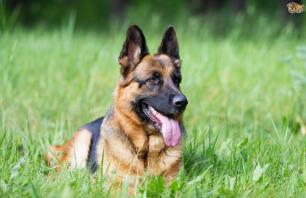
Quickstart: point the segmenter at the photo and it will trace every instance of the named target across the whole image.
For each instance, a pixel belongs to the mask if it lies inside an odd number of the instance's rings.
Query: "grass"
[[[177,25],[177,29],[183,63],[183,80],[182,89],[189,99],[185,117],[187,132],[184,143],[184,165],[179,176],[170,186],[166,187],[160,177],[147,178],[146,182],[139,187],[137,197],[306,197],[305,137],[301,136],[293,126],[297,103],[291,71],[297,48],[306,44],[306,39],[296,37],[291,26],[285,27],[275,35],[269,27],[257,32],[252,37],[240,36],[244,29],[236,26],[230,33],[223,36],[216,36],[209,32],[209,26],[201,26],[195,22],[194,28]],[[101,33],[75,31],[68,29],[46,30],[38,29],[30,30],[20,29],[2,33],[0,37],[0,123],[0,197],[93,197],[126,196],[127,191],[125,186],[117,193],[112,190],[110,185],[102,174],[92,175],[86,171],[64,172],[58,175],[43,163],[43,153],[48,145],[61,143],[72,136],[73,131],[83,124],[105,113],[112,100],[112,91],[119,76],[119,68],[117,60],[124,38],[126,26]],[[151,52],[155,52],[160,41],[163,29],[144,26]]]

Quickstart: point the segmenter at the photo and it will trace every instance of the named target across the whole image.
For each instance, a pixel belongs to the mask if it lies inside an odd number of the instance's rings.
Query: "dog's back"
[[[94,172],[97,168],[97,145],[100,137],[100,133],[101,125],[103,121],[104,117],[99,118],[86,124],[79,129],[74,135],[72,139],[63,145],[60,146],[56,145],[51,146],[45,157],[47,164],[52,167],[56,167],[59,170],[61,164],[65,162],[69,162],[69,166],[72,168],[83,168],[87,167]]]

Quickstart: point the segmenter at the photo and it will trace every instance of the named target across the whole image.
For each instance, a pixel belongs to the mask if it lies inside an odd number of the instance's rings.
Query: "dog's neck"
[[[118,130],[119,134],[127,137],[126,139],[128,140],[135,149],[135,153],[139,156],[141,157],[145,155],[148,150],[148,135],[145,128],[144,127],[140,121],[138,121],[136,117],[130,116],[119,110],[121,109],[117,108],[115,104],[109,112],[110,116],[107,116],[107,120],[111,122],[115,122],[117,124],[112,126],[119,126]]]

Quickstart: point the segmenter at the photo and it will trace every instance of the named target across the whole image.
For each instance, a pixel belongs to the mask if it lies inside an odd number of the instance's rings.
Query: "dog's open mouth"
[[[177,120],[167,117],[158,112],[151,106],[147,104],[143,103],[142,106],[143,111],[148,118],[152,121],[154,125],[162,134],[166,145],[172,147],[178,145],[181,139],[181,129],[179,124]]]

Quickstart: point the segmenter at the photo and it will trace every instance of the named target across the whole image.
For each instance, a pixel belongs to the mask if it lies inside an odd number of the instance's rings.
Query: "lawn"
[[[298,95],[306,89],[295,89],[295,78],[292,74],[297,65],[305,64],[297,55],[297,50],[306,45],[305,37],[298,37],[291,25],[276,33],[265,24],[249,37],[243,33],[244,29],[235,28],[224,36],[216,35],[209,31],[209,24],[202,25],[196,23],[192,26],[177,25],[177,32],[180,45],[183,78],[182,89],[190,101],[185,114],[185,123],[187,131],[184,141],[184,165],[178,178],[169,186],[165,186],[159,177],[147,178],[144,184],[139,185],[137,197],[306,197],[306,164],[305,159],[306,137],[301,135],[297,128],[296,116],[305,110],[299,108],[300,104],[305,102],[298,99]],[[0,197],[107,197],[111,195],[126,196],[127,190],[125,185],[119,192],[115,192],[102,174],[91,175],[88,171],[64,171],[58,175],[44,164],[43,157],[46,148],[51,144],[59,144],[71,137],[73,132],[83,124],[104,114],[112,102],[112,93],[119,75],[119,67],[117,60],[124,38],[127,25],[100,32],[88,31],[73,31],[68,28],[48,30],[38,28],[30,30],[21,28],[11,31],[4,31],[0,35]],[[156,51],[165,27],[155,27],[145,26],[143,29],[146,35],[151,53]]]

